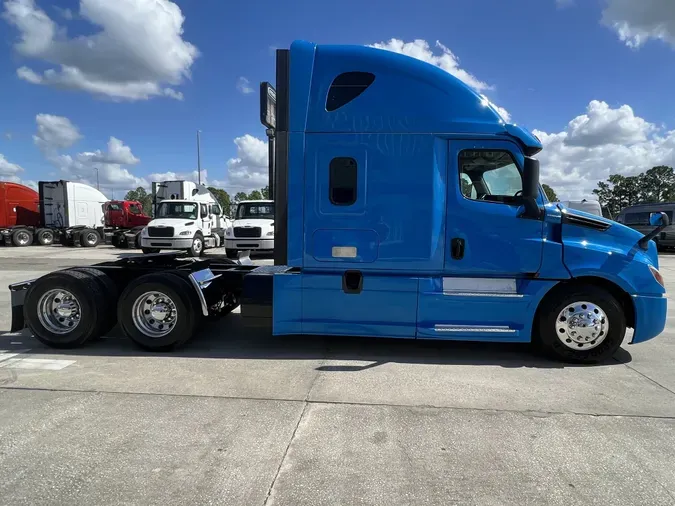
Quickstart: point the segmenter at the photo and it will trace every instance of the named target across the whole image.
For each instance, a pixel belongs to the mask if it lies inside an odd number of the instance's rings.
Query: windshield
[[[242,204],[239,204],[236,216],[237,219],[254,218],[274,219],[274,205],[270,203],[246,203]]]
[[[164,202],[159,205],[157,216],[159,218],[171,218],[190,219],[195,220],[198,216],[198,204],[181,202]]]

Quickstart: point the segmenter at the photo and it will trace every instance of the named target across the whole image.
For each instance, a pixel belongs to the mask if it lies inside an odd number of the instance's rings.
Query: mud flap
[[[24,320],[23,312],[25,296],[28,290],[35,280],[31,280],[9,285],[12,310],[12,319],[10,332],[16,332],[20,331],[26,327],[26,323]]]
[[[252,265],[253,263],[251,259],[250,258],[250,250],[243,250],[245,251],[240,251],[238,254],[238,258],[237,263],[240,265]]]

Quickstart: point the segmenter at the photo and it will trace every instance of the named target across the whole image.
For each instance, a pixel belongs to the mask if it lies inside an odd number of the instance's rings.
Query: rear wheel
[[[48,346],[56,348],[70,348],[80,346],[93,337],[101,335],[107,321],[106,312],[106,299],[100,284],[88,273],[71,270],[50,273],[38,279],[29,289],[24,304],[24,317],[28,327],[37,339]]]
[[[192,337],[201,319],[201,314],[194,288],[187,279],[172,273],[164,272],[146,274],[129,284],[120,297],[118,307],[118,320],[123,331],[133,342],[145,349],[153,351],[169,351],[184,344]]]
[[[100,240],[100,236],[96,230],[90,229],[86,229],[80,233],[80,244],[84,247],[95,247],[99,244]]]
[[[12,236],[12,241],[15,246],[22,247],[31,245],[33,241],[33,233],[28,229],[21,228],[13,231]]]
[[[54,240],[54,231],[47,229],[40,229],[37,233],[37,240],[40,245],[49,245],[53,244]]]
[[[538,320],[535,324],[536,338],[538,344],[546,354],[559,360],[582,363],[594,363],[609,359],[620,347],[625,336],[626,322],[623,309],[617,299],[605,289],[591,285],[579,285],[566,291],[558,290],[545,299],[538,312]]]

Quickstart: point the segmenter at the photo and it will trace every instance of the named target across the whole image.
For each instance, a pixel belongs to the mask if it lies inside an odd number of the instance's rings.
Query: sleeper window
[[[340,206],[348,206],[354,204],[357,199],[357,184],[358,180],[357,163],[353,158],[345,157],[339,157],[331,160],[329,168],[329,197],[332,204]]]
[[[326,102],[326,111],[330,112],[336,110],[350,102],[360,95],[374,82],[375,78],[373,74],[366,72],[347,72],[339,75],[334,79],[329,89]]]
[[[463,150],[459,155],[460,180],[463,195],[467,198],[474,200],[481,200],[506,203],[518,203],[522,194],[523,184],[521,174],[512,155],[508,151],[494,150]],[[467,186],[470,180],[471,186]],[[469,195],[468,191],[469,187],[471,191]]]

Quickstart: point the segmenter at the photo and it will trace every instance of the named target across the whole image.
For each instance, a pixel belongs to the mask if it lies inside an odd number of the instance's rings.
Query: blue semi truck
[[[663,331],[666,320],[666,295],[653,236],[669,222],[666,214],[654,213],[650,221],[658,227],[647,236],[607,219],[548,202],[539,183],[539,140],[524,128],[505,123],[489,102],[455,77],[434,66],[400,54],[363,46],[321,45],[298,41],[276,53],[276,85],[261,84],[261,119],[271,140],[270,164],[275,213],[275,265],[259,266],[221,256],[189,259],[177,253],[138,256],[50,273],[37,279],[10,285],[14,332],[27,326],[37,339],[53,347],[76,347],[109,331],[116,323],[135,343],[150,350],[170,350],[188,341],[203,320],[218,318],[239,306],[245,322],[268,325],[276,336],[296,334],[513,342],[532,342],[549,355],[564,361],[595,362],[608,358],[619,348],[629,327],[634,329],[631,343],[645,342]]]

